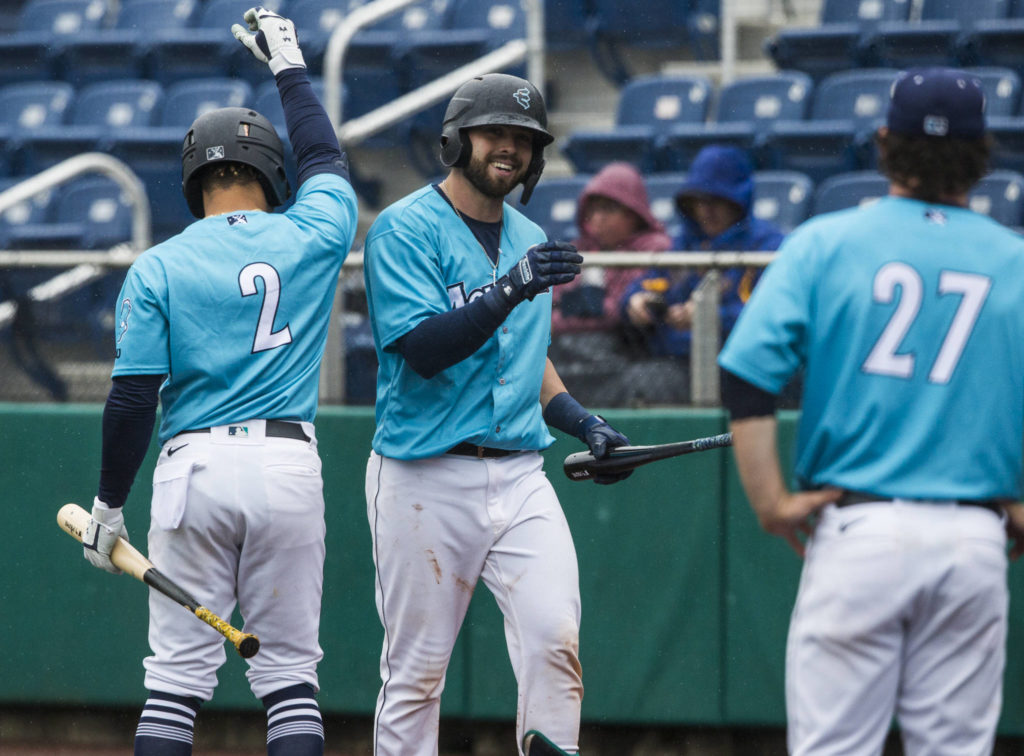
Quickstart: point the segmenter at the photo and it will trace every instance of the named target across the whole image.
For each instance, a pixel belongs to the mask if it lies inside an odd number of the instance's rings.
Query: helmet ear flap
[[[468,139],[464,139],[461,131],[458,127],[446,129],[441,135],[441,161],[447,167],[463,167],[468,164],[471,153],[471,144]]]

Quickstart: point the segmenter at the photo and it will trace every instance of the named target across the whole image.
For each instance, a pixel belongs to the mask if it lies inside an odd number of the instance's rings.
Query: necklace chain
[[[485,255],[492,268],[492,284],[496,284],[496,276],[501,254],[500,244],[497,248],[497,253],[496,257],[493,261],[490,255],[473,228],[468,222],[465,216],[461,213],[448,193],[443,181],[441,187],[456,214],[462,221],[470,231]]]

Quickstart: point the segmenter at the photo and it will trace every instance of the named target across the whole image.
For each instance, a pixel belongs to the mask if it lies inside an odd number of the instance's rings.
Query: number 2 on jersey
[[[264,295],[252,348],[252,354],[273,349],[292,342],[289,325],[275,332],[273,328],[279,302],[281,290],[280,277],[276,269],[266,263],[253,263],[244,267],[239,274],[238,282],[243,297],[259,294],[255,279],[262,279],[264,284]]]
[[[924,297],[924,285],[920,274],[912,267],[904,263],[892,262],[880,268],[874,279],[873,292],[874,301],[884,304],[892,303],[898,286],[901,292],[896,308],[881,335],[862,366],[865,372],[896,377],[911,378],[915,365],[915,354],[897,352],[920,311]],[[956,312],[928,375],[929,382],[937,384],[949,383],[991,288],[991,279],[981,275],[944,270],[940,272],[938,295],[958,294],[961,298]]]

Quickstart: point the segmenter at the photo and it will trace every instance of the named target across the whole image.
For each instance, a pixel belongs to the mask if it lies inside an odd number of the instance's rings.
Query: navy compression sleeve
[[[288,68],[275,76],[282,103],[289,136],[298,166],[298,185],[312,176],[322,173],[334,173],[349,180],[349,174],[347,158],[340,148],[334,130],[322,105],[314,93],[305,68]]]
[[[123,505],[146,454],[154,426],[160,386],[165,376],[147,375],[114,377],[104,408],[102,423],[102,441],[101,464],[98,498],[112,507],[119,507]]]
[[[754,385],[727,370],[723,370],[722,377],[722,393],[723,405],[729,412],[732,420],[738,420],[750,417],[759,417],[773,415],[775,411],[778,397]]]
[[[502,286],[494,286],[482,296],[459,308],[431,316],[420,323],[397,341],[398,351],[416,373],[425,379],[429,379],[473,354],[486,342],[511,311],[515,304],[502,290]]]

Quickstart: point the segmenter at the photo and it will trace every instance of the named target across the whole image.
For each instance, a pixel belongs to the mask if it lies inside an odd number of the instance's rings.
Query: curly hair
[[[879,170],[891,180],[907,188],[915,198],[928,202],[935,202],[947,197],[965,194],[989,171],[989,160],[993,144],[991,136],[987,135],[980,139],[941,138],[878,132],[876,138],[879,154]]]

